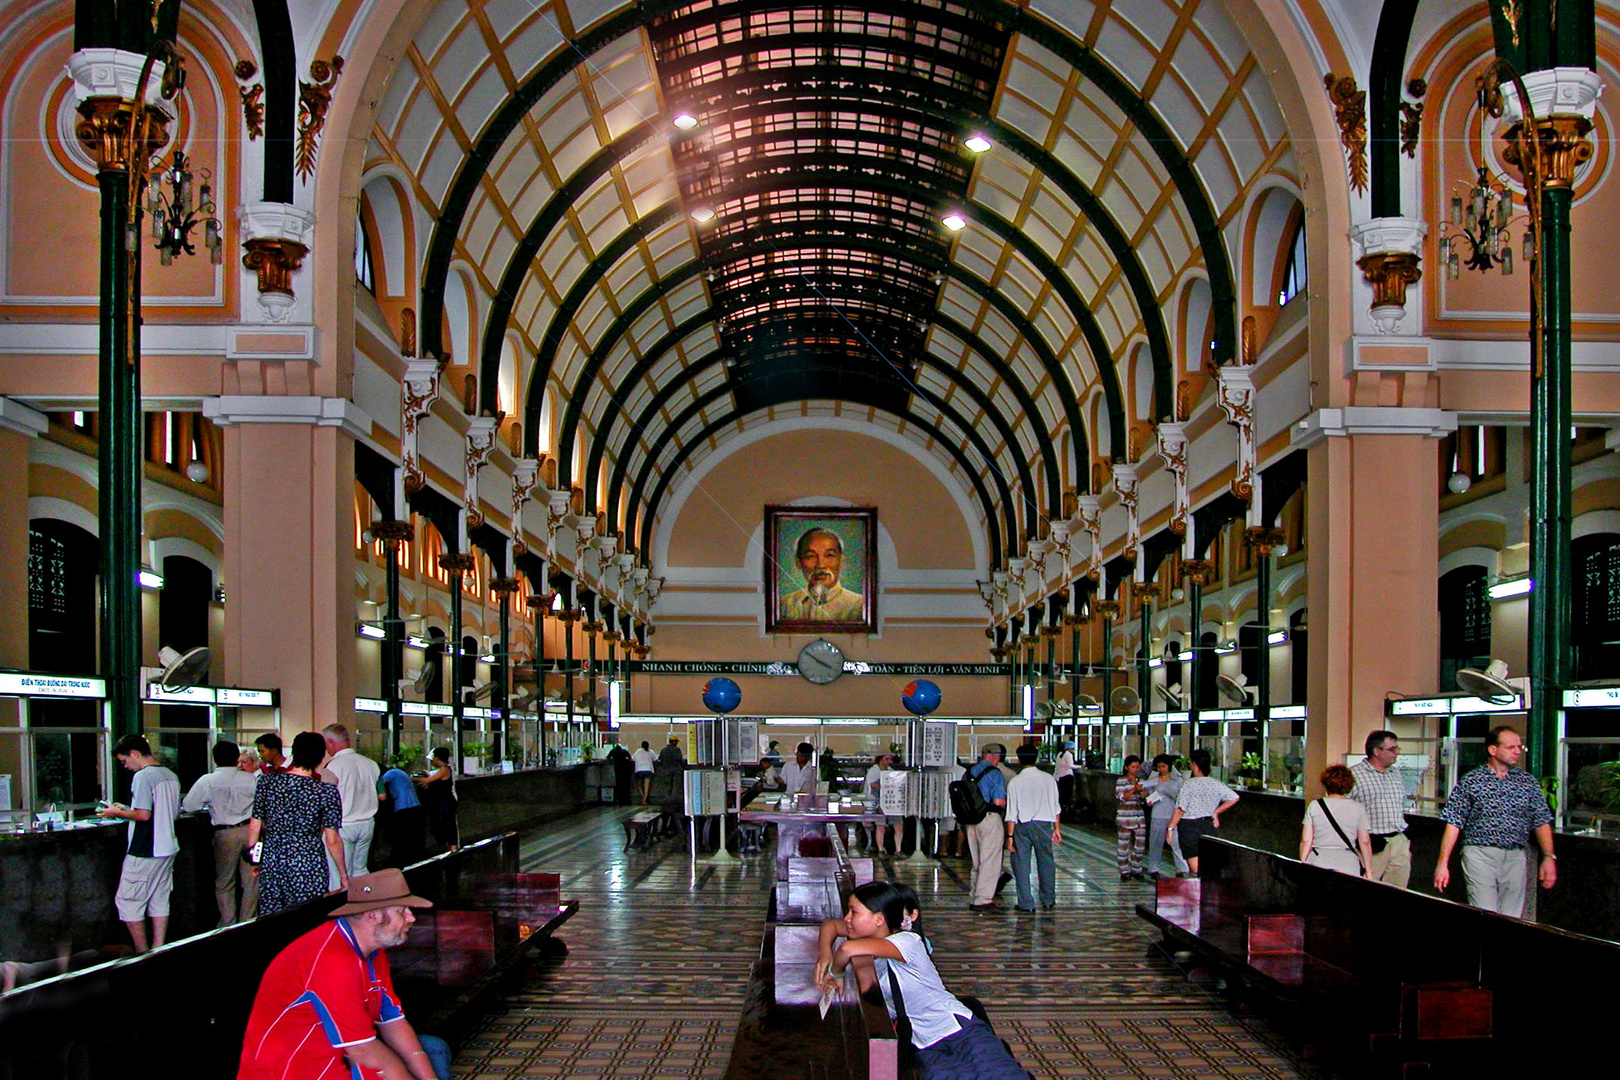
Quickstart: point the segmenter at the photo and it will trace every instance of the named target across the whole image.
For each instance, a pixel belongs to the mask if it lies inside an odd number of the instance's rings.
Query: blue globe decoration
[[[933,712],[940,705],[942,697],[940,688],[930,680],[920,679],[909,683],[902,692],[902,703],[907,710],[914,715],[923,716]]]
[[[741,690],[737,683],[726,677],[717,677],[705,683],[702,693],[702,700],[705,706],[715,713],[726,714],[737,708],[741,701]]]

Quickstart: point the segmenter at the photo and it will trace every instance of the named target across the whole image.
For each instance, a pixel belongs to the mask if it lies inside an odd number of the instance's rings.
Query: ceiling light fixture
[[[690,131],[699,125],[699,119],[694,115],[688,112],[683,111],[675,115],[672,120],[673,125],[678,129],[682,131]]]
[[[700,206],[690,210],[690,216],[693,221],[700,223],[705,223],[711,220],[715,217],[715,212],[710,206]]]
[[[963,230],[967,223],[966,219],[959,213],[953,211],[947,214],[943,217],[942,222],[946,228],[954,232]]]
[[[990,149],[993,144],[985,136],[979,133],[975,133],[966,140],[964,145],[970,150],[977,154],[982,153]]]

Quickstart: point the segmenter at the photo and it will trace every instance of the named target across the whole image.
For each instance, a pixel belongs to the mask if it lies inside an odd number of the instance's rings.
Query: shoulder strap
[[[1355,845],[1350,840],[1331,812],[1324,797],[1316,802],[1334,830],[1352,853],[1359,855]]]
[[[894,966],[898,961],[886,960],[888,975],[888,980],[895,1011],[895,1026],[896,1032],[908,1047],[914,1045],[912,1027],[907,1014]]]
[[[975,782],[981,777],[987,774],[989,768],[994,768],[989,763],[981,761],[967,771],[966,778]],[[976,775],[973,771],[981,766],[987,766],[987,770]]]

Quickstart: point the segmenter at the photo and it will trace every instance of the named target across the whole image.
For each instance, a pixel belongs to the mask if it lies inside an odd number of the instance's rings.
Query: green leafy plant
[[[462,744],[462,757],[479,759],[481,760],[489,756],[491,748],[489,744],[481,742],[466,742]]]
[[[1243,755],[1241,759],[1237,775],[1249,778],[1259,778],[1262,774],[1262,761],[1260,755],[1254,751]]]
[[[413,745],[403,745],[393,756],[391,765],[409,774],[418,771],[424,764],[426,760],[426,754],[422,747]]]
[[[587,761],[593,760],[596,754],[598,747],[592,743],[586,743],[581,746],[581,752],[582,760]]]
[[[1589,787],[1584,800],[1600,810],[1613,810],[1620,809],[1620,760],[1598,764],[1596,783]]]
[[[517,766],[521,766],[525,760],[525,755],[522,747],[518,744],[509,742],[506,752],[505,759]]]

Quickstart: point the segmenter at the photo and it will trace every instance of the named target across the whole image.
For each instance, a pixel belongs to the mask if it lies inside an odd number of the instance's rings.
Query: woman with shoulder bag
[[[1347,797],[1355,783],[1354,774],[1344,765],[1331,765],[1319,777],[1327,795],[1310,803],[1303,823],[1300,853],[1301,861],[1353,875],[1369,876],[1372,859],[1371,842],[1368,818],[1362,804]]]

